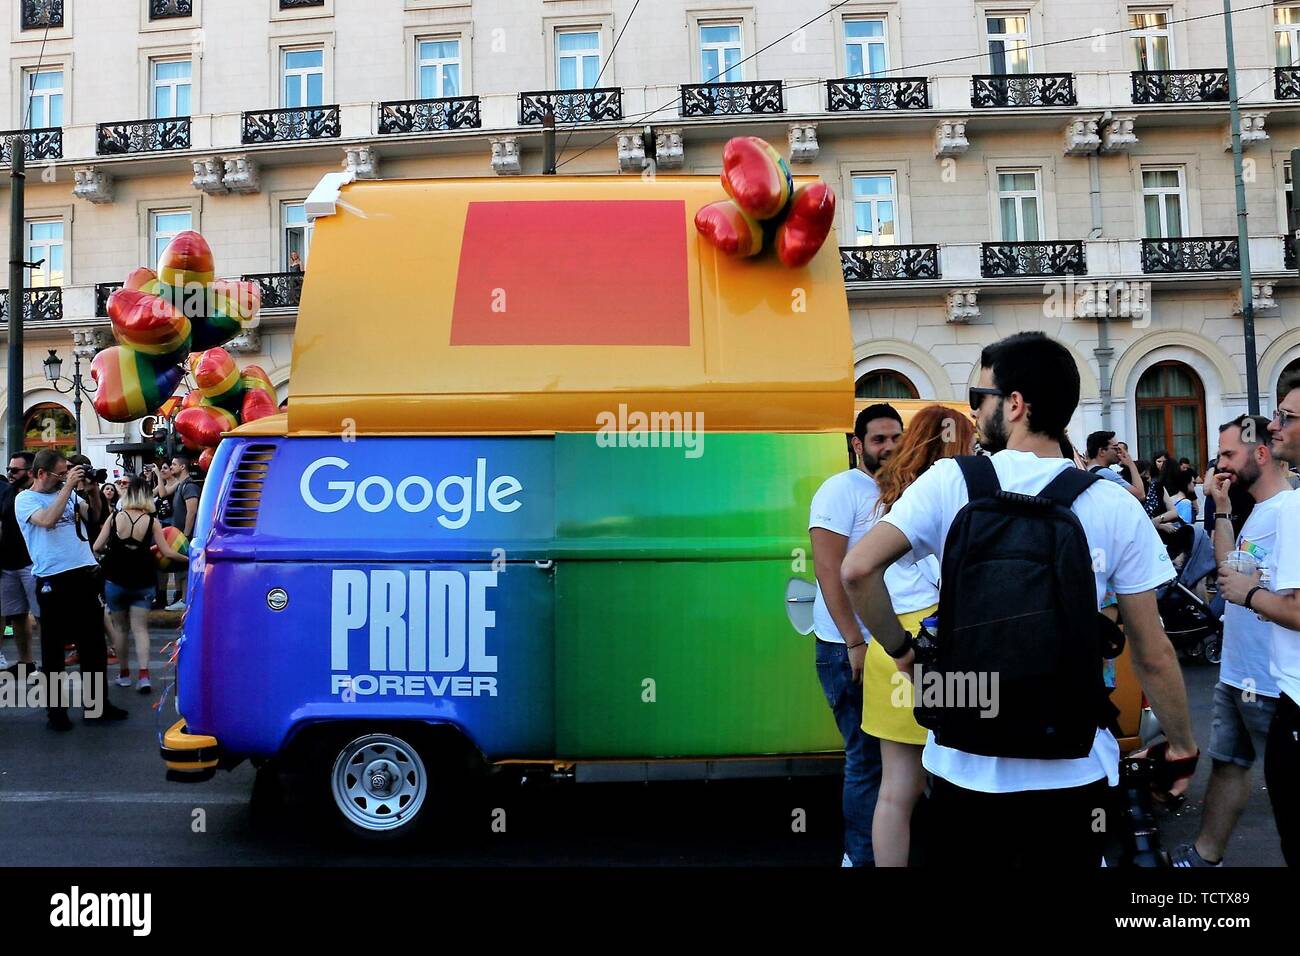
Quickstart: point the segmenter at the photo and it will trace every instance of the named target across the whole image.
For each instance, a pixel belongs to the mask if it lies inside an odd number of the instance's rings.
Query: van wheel
[[[338,751],[330,776],[330,792],[343,823],[350,832],[369,839],[391,839],[403,837],[414,831],[422,815],[429,789],[429,776],[424,762],[416,748],[404,739],[388,733],[372,733],[351,740]]]

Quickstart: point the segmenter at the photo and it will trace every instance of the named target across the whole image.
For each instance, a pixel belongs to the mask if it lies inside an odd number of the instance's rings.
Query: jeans
[[[845,834],[844,852],[855,867],[874,866],[871,831],[874,812],[879,792],[882,770],[879,740],[862,732],[862,685],[853,681],[847,650],[844,645],[813,639],[816,646],[816,670],[845,746],[845,764],[842,802]]]
[[[1265,752],[1265,779],[1280,838],[1283,857],[1289,867],[1300,866],[1300,706],[1284,693],[1279,699],[1269,731]]]
[[[82,681],[97,681],[100,694],[106,693],[106,646],[97,567],[87,567],[64,572],[51,577],[36,579],[37,597],[41,611],[41,627],[42,669],[47,677],[64,671],[64,644],[74,644],[78,651]],[[55,711],[64,712],[63,706],[56,706],[52,694],[47,710],[52,716]]]

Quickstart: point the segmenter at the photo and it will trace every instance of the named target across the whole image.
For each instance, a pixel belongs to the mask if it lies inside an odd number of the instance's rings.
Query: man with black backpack
[[[930,730],[922,761],[932,776],[929,862],[939,865],[1094,867],[1101,863],[1110,787],[1118,785],[1119,747],[1109,727],[1114,718],[1102,675],[1101,604],[1108,589],[1117,594],[1135,669],[1169,740],[1156,750],[1159,789],[1175,794],[1184,791],[1197,759],[1180,667],[1157,614],[1155,589],[1175,576],[1167,555],[1142,507],[1130,494],[1060,458],[1060,439],[1079,401],[1079,372],[1070,351],[1038,332],[1015,335],[983,349],[980,380],[970,395],[983,449],[993,454],[936,462],[846,556],[841,573],[855,609],[874,637],[917,684],[916,718]],[[941,557],[942,575],[937,634],[906,635],[894,613],[884,581],[885,568],[908,552]],[[972,688],[992,689],[992,700]]]

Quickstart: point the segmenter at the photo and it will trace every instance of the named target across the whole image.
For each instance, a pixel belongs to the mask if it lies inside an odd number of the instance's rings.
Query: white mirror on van
[[[786,595],[786,612],[791,624],[798,633],[805,636],[813,632],[813,609],[816,593],[816,584],[799,578],[792,578],[787,582]]]

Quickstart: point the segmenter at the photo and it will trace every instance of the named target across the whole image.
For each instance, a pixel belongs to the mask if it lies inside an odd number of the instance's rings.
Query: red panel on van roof
[[[457,278],[450,339],[450,345],[650,345],[686,346],[690,344],[689,292],[687,269],[685,202],[677,200],[536,201],[471,202],[468,206]]]

